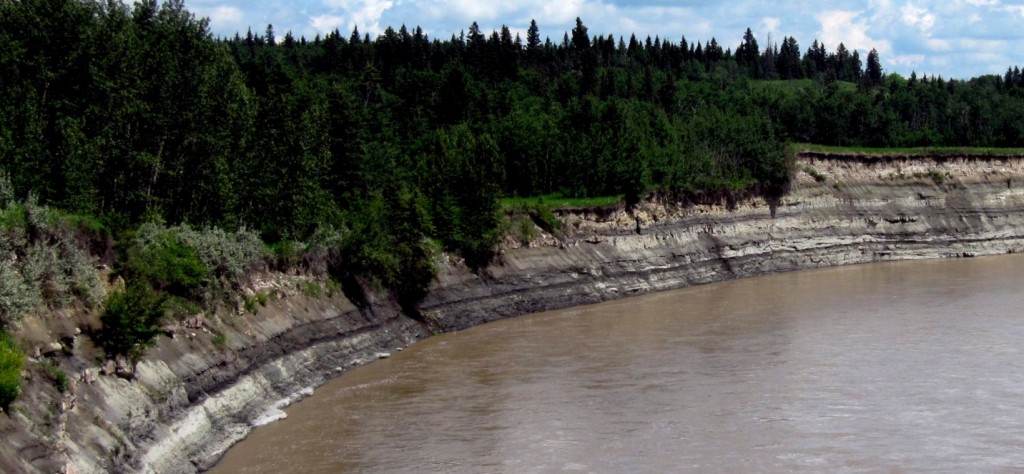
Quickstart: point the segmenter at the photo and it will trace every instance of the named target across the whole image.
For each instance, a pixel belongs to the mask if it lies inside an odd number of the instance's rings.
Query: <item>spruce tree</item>
[[[869,53],[867,58],[866,75],[870,85],[875,86],[881,85],[883,76],[883,73],[879,58],[879,55],[876,49],[872,49]]]

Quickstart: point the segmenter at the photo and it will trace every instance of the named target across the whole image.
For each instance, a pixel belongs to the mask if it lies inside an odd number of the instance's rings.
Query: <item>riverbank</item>
[[[254,314],[242,314],[214,328],[200,320],[188,322],[163,338],[138,367],[134,382],[100,372],[90,354],[88,338],[73,339],[69,349],[75,383],[56,407],[43,404],[38,412],[16,413],[0,427],[9,443],[1,449],[5,472],[103,471],[192,472],[209,466],[233,443],[244,437],[254,425],[280,415],[274,410],[348,367],[377,359],[431,334],[461,329],[512,316],[735,278],[811,268],[889,260],[1003,254],[1024,251],[1024,156],[880,156],[817,152],[800,154],[791,191],[775,204],[751,197],[730,203],[692,205],[655,199],[628,210],[623,207],[557,211],[568,231],[558,238],[536,228],[537,237],[527,245],[510,239],[494,264],[476,273],[455,261],[447,262],[421,306],[420,321],[404,314],[393,302],[375,298],[358,307],[339,293],[330,296],[301,291],[305,282],[300,276],[272,275],[252,283],[250,291],[274,296]]]
[[[574,234],[566,240],[541,239],[541,244],[504,253],[500,262],[479,275],[454,266],[447,268],[423,305],[433,331],[455,330],[524,313],[554,309],[735,278],[820,267],[904,259],[958,257],[1012,253],[1024,250],[1024,159],[1018,156],[882,156],[815,152],[800,154],[791,192],[773,206],[760,199],[745,199],[731,207],[724,204],[687,206],[669,202],[643,202],[634,210],[563,212],[560,217],[570,225]]]

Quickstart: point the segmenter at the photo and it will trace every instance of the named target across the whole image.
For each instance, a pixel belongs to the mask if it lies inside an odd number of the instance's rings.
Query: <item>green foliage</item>
[[[375,41],[334,31],[313,41],[286,36],[279,44],[260,34],[218,40],[180,1],[127,3],[74,0],[0,2],[0,72],[0,234],[0,255],[17,255],[16,267],[0,275],[0,317],[15,321],[31,305],[101,300],[88,256],[74,251],[73,236],[128,233],[150,219],[172,226],[144,226],[123,243],[124,275],[168,294],[202,300],[267,264],[271,257],[257,237],[273,244],[273,262],[279,269],[299,267],[318,275],[328,272],[346,282],[369,281],[394,292],[411,309],[435,275],[435,255],[442,250],[460,254],[471,267],[486,266],[495,255],[504,223],[498,203],[502,196],[561,196],[544,201],[550,209],[638,203],[653,189],[699,199],[754,193],[776,198],[786,190],[792,170],[785,140],[854,147],[1003,147],[1023,144],[1024,79],[1016,73],[954,81],[883,74],[877,52],[862,58],[839,44],[834,52],[815,40],[806,51],[790,36],[762,52],[755,32],[746,30],[734,54],[726,54],[725,41],[616,41],[614,36],[591,36],[580,19],[562,44],[541,44],[542,32],[532,23],[523,49],[508,27],[489,35],[474,24],[465,40],[435,41],[418,29],[387,30]],[[540,206],[529,214],[539,227],[557,234],[557,220]]]
[[[9,327],[17,323],[28,311],[45,303],[53,307],[65,307],[77,300],[89,305],[98,303],[102,295],[98,272],[82,240],[88,240],[76,223],[66,215],[40,205],[32,197],[22,202],[8,200],[4,209],[0,210],[0,252],[6,260],[0,268],[0,327]]]
[[[550,205],[545,197],[539,197],[532,201],[519,198],[502,202],[506,212],[513,212],[510,224],[510,230],[516,234],[520,239],[528,243],[537,237],[534,225],[559,238],[564,231],[565,224],[555,216]],[[579,199],[575,202],[602,202],[595,199],[587,200]],[[618,202],[617,198],[614,202]]]
[[[220,349],[226,348],[227,344],[227,339],[226,335],[222,332],[217,329],[212,330],[213,337],[211,341],[215,348]]]
[[[524,243],[528,244],[536,240],[539,236],[533,221],[528,215],[518,214],[511,217],[509,221],[509,229],[508,233],[520,241]]]
[[[142,228],[129,249],[124,270],[128,281],[143,282],[151,288],[175,295],[187,297],[195,296],[198,289],[208,282],[208,269],[200,259],[196,251],[179,240],[177,236],[169,232],[150,232],[147,225]]]
[[[941,172],[936,170],[932,170],[928,173],[930,177],[936,185],[940,185],[940,186],[944,183],[945,179],[945,175]]]
[[[258,314],[258,309],[257,300],[254,298],[243,297],[243,306],[246,312],[254,314]]]
[[[264,307],[268,304],[270,297],[269,293],[260,292],[256,292],[251,298],[243,296],[243,305],[245,310],[253,314],[257,314],[259,307]]]
[[[819,145],[803,143],[795,143],[790,146],[795,151],[804,151],[845,155],[886,156],[920,156],[925,157],[948,156],[989,156],[1024,155],[1024,148],[961,147],[888,147],[884,148],[870,147],[846,147]]]
[[[50,379],[52,384],[59,392],[64,393],[67,389],[69,385],[69,380],[67,374],[65,372],[50,361],[41,361],[41,367],[45,375]]]
[[[533,209],[536,214],[535,218],[538,225],[547,232],[558,237],[564,230],[564,223],[554,215],[550,207],[544,204],[542,200],[537,202]]]
[[[151,283],[159,283],[153,286],[159,288],[165,285],[161,280],[188,286],[198,286],[205,279],[224,277],[232,281],[254,269],[265,266],[269,253],[258,235],[245,229],[229,233],[217,228],[197,230],[185,224],[171,227],[164,227],[158,224],[146,223],[139,228],[134,239],[134,248],[148,256],[150,263],[158,263],[155,267],[142,272],[155,278],[150,278]],[[162,273],[157,275],[151,272]]]
[[[289,269],[299,267],[302,261],[307,246],[301,243],[289,240],[285,240],[273,244],[269,246],[269,251],[272,256],[274,265],[277,269]]]
[[[16,326],[23,316],[40,303],[40,293],[26,282],[23,276],[12,265],[4,264],[0,266],[0,330],[8,329]]]
[[[0,330],[0,406],[4,411],[8,411],[11,403],[21,394],[21,372],[24,364],[25,356],[18,347],[13,338],[5,331]]]
[[[581,197],[574,197],[566,196],[561,193],[553,193],[547,195],[539,196],[532,198],[502,198],[500,201],[500,206],[503,212],[516,211],[524,211],[529,210],[531,206],[530,202],[535,201],[552,211],[563,209],[577,209],[602,208],[615,205],[623,201],[623,195],[605,196]]]
[[[97,333],[98,342],[108,356],[123,355],[134,361],[138,361],[144,353],[154,342],[155,337],[161,333],[160,325],[164,315],[166,296],[157,294],[148,286],[136,283],[130,285],[123,291],[116,291],[109,294],[105,303],[105,308],[101,318],[102,327]]]
[[[813,168],[808,166],[806,166],[801,170],[805,173],[811,176],[816,182],[821,183],[825,182],[827,178],[825,175],[819,172]]]
[[[299,284],[299,289],[307,296],[314,298],[318,298],[322,295],[323,291],[322,287],[319,283],[312,281],[306,281]]]

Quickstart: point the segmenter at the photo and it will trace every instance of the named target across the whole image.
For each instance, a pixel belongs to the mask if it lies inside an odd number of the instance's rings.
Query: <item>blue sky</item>
[[[1024,0],[885,0],[817,2],[798,0],[776,3],[752,0],[717,2],[684,0],[411,0],[186,0],[186,6],[200,17],[209,17],[211,30],[217,36],[230,36],[248,29],[261,33],[272,23],[279,38],[287,31],[310,38],[337,28],[347,35],[354,25],[371,36],[389,26],[420,26],[432,37],[446,39],[477,21],[485,32],[506,25],[524,35],[530,19],[536,19],[542,34],[557,42],[574,25],[575,17],[581,17],[592,35],[611,33],[627,37],[634,32],[638,38],[657,35],[677,42],[684,34],[689,41],[716,38],[719,43],[735,48],[747,27],[751,27],[763,49],[769,37],[777,42],[784,36],[795,36],[804,52],[814,39],[822,41],[831,52],[841,41],[849,49],[859,49],[863,58],[872,47],[879,51],[885,72],[928,74],[964,78],[985,74],[1001,74],[1011,65],[1024,66],[1024,49],[1021,44],[1024,21]]]

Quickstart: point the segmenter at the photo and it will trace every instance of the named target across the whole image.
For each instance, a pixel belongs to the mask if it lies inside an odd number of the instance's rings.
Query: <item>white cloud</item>
[[[762,26],[766,33],[771,33],[773,34],[778,32],[778,29],[781,24],[781,20],[776,17],[764,17],[761,21]]]
[[[308,38],[334,29],[349,31],[355,26],[372,37],[385,27],[420,26],[433,37],[447,39],[476,21],[487,34],[504,24],[521,33],[534,18],[544,36],[560,43],[563,33],[573,28],[575,17],[583,18],[592,36],[612,34],[628,39],[632,32],[642,41],[649,35],[677,42],[683,34],[690,42],[704,42],[715,37],[721,45],[736,48],[746,27],[754,29],[760,42],[793,35],[804,50],[816,38],[833,51],[841,41],[849,50],[860,50],[862,59],[871,48],[879,50],[885,69],[907,75],[914,68],[917,72],[964,78],[989,73],[1000,73],[1007,65],[1024,64],[1024,50],[1010,46],[1019,38],[1020,25],[1024,15],[1024,0],[839,0],[827,8],[806,0],[791,2],[766,2],[743,0],[726,6],[718,2],[666,0],[264,0],[185,0],[189,8],[201,17],[209,17],[213,34],[229,37],[250,28],[260,33],[271,22],[279,32],[291,30]]]
[[[325,14],[311,17],[310,20],[310,25],[317,33],[326,33],[342,27],[346,25],[344,16]]]
[[[217,29],[226,29],[234,27],[236,28],[242,24],[245,17],[244,12],[239,8],[226,5],[218,5],[216,6],[195,8],[198,17],[209,17],[211,28]]]
[[[918,29],[923,32],[929,31],[934,25],[936,21],[936,16],[930,12],[926,8],[918,7],[911,3],[908,3],[901,8],[901,20],[908,26]]]
[[[904,66],[908,68],[912,68],[916,66],[919,66],[924,63],[926,56],[921,54],[914,54],[910,55],[894,55],[887,61],[893,64]]]
[[[1024,5],[1006,5],[999,10],[1011,13],[1014,13],[1023,17],[1024,17]]]
[[[584,4],[584,0],[566,0],[564,1],[552,1],[530,2],[533,3],[539,3],[543,6],[540,9],[541,16],[545,21],[562,23],[574,20],[576,17],[581,16]]]
[[[344,15],[348,15],[350,19],[347,26],[352,27],[358,26],[361,32],[375,34],[383,31],[381,21],[385,12],[394,6],[394,0],[323,0],[323,4],[329,8],[330,12],[310,17],[310,21],[316,29],[318,23],[325,25],[331,23]],[[334,25],[331,30],[341,25]]]
[[[952,44],[950,40],[942,39],[929,38],[923,41],[923,45],[928,49],[933,52],[950,52],[954,49]]]
[[[875,49],[880,53],[885,53],[891,51],[891,44],[886,40],[876,40],[867,35],[868,27],[866,21],[858,19],[860,12],[835,10],[825,12],[817,16],[821,29],[818,33],[818,39],[825,43],[826,47],[830,49],[837,47],[839,43],[843,43],[848,49],[866,51]]]

